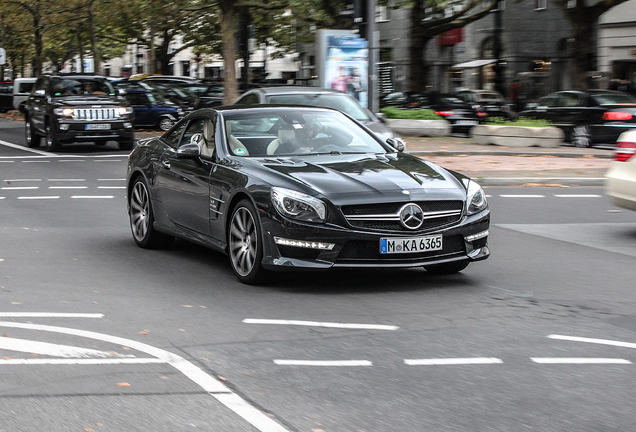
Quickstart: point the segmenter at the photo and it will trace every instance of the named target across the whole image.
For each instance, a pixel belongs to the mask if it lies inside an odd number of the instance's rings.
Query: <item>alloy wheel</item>
[[[233,267],[240,276],[247,276],[255,266],[258,248],[257,227],[253,216],[247,208],[241,206],[234,214],[230,225],[229,252]]]
[[[150,209],[148,192],[145,185],[142,181],[137,181],[133,188],[130,201],[130,218],[133,235],[138,242],[142,242],[145,240],[149,227],[149,213]]]
[[[575,127],[572,131],[572,135],[571,140],[575,147],[590,147],[591,141],[591,136],[589,131],[589,127],[584,125],[580,125]]]

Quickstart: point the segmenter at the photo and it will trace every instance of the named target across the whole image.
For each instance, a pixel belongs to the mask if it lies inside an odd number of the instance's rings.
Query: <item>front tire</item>
[[[465,269],[469,265],[469,261],[456,261],[454,262],[424,266],[427,272],[438,275],[458,273]]]
[[[591,138],[590,127],[583,125],[578,125],[573,128],[571,135],[571,143],[576,147],[586,148],[591,146]]]
[[[31,122],[27,120],[25,124],[25,136],[27,147],[31,148],[35,148],[40,146],[41,140],[41,135],[37,134],[34,130],[33,126]]]
[[[58,151],[61,147],[61,145],[50,124],[47,124],[46,129],[46,141],[49,151]]]
[[[256,210],[253,205],[248,199],[243,199],[235,208],[232,214],[228,228],[228,253],[232,268],[240,282],[248,284],[256,284],[264,282],[269,274],[262,266],[263,251],[262,232]]]
[[[153,226],[154,220],[154,215],[149,190],[143,178],[139,176],[134,182],[129,199],[129,213],[131,229],[134,239],[138,246],[148,249],[164,248],[170,246],[174,240],[172,236],[156,231]]]

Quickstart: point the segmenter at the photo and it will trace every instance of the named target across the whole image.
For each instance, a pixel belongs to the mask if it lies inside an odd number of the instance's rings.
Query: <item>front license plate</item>
[[[477,125],[478,123],[478,121],[464,121],[460,120],[455,123],[457,125]]]
[[[85,126],[85,130],[109,130],[111,129],[111,125],[109,124],[86,124]]]
[[[434,236],[419,237],[397,238],[380,238],[380,254],[414,253],[441,250],[442,248],[442,235],[438,235]]]

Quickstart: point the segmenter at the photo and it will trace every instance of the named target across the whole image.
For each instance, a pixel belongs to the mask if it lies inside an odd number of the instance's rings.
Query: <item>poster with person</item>
[[[369,54],[368,43],[365,39],[355,36],[329,36],[328,43],[325,70],[326,77],[325,81],[325,88],[329,88],[345,92],[349,94],[356,99],[364,106],[368,106],[368,58]]]

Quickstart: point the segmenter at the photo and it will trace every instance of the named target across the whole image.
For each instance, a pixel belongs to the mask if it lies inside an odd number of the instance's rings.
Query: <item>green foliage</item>
[[[502,117],[493,117],[488,119],[486,123],[490,125],[509,126],[539,127],[555,127],[547,120],[541,119],[537,119],[525,117],[520,117],[514,120],[510,120],[506,118]]]
[[[439,120],[444,118],[436,114],[433,110],[427,109],[401,109],[394,107],[386,107],[380,110],[387,118],[400,119],[423,120]]]

